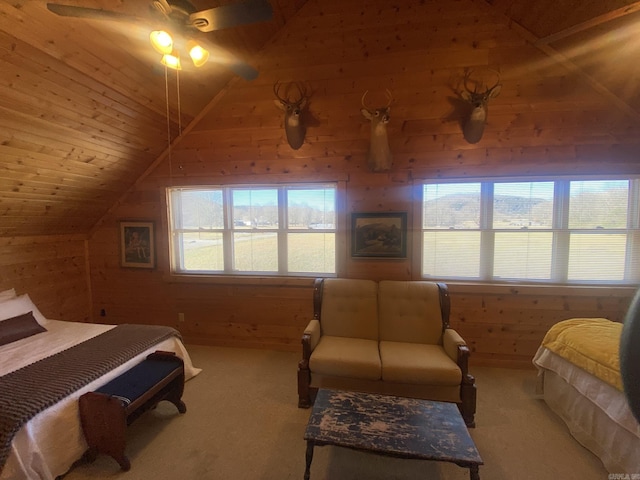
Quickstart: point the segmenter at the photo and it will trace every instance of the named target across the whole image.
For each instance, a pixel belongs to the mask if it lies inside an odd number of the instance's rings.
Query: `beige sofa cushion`
[[[381,341],[379,346],[382,365],[382,381],[445,386],[461,385],[462,373],[457,365],[445,352],[441,346],[424,344],[397,342]]]
[[[378,342],[374,340],[331,336],[323,335],[311,355],[309,363],[310,370],[315,374],[344,377],[350,377],[374,380],[379,380],[381,376],[381,367],[378,346]]]
[[[360,280],[328,278],[324,280],[321,310],[321,319],[322,335],[357,338],[372,340],[378,340],[377,299],[377,283],[370,280]]]
[[[425,344],[442,344],[442,317],[438,285],[434,282],[420,281],[380,281],[378,289],[378,305],[380,340],[396,342],[407,342]]]

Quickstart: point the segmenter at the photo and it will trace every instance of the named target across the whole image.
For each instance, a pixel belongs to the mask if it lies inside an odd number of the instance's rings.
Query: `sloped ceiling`
[[[640,110],[640,68],[638,62],[640,51],[640,2],[625,0],[587,0],[583,1],[535,2],[524,0],[486,0],[490,4],[513,20],[515,24],[530,32],[532,43],[558,61],[566,61],[579,68],[593,83],[595,87],[612,94],[611,98],[620,108],[630,107],[630,113],[638,114]]]
[[[0,6],[0,207],[2,236],[75,233],[87,233],[96,222],[167,147],[169,133],[174,139],[234,76],[228,69],[210,62],[196,73],[185,69],[179,79],[181,96],[178,107],[175,72],[170,71],[167,83],[157,53],[148,45],[148,27],[104,21],[60,17],[50,12],[43,1],[1,0]],[[274,16],[272,21],[206,34],[206,38],[250,63],[253,56],[297,10],[297,0],[274,0]],[[144,17],[149,15],[150,2],[134,0],[65,1],[58,3],[104,9]],[[227,2],[201,0],[193,3],[196,8],[210,8]],[[171,122],[167,123],[167,93]]]
[[[230,81],[241,88],[245,80],[237,79],[226,67],[210,63],[197,72],[182,71],[178,80],[171,71],[167,78],[146,38],[149,32],[137,25],[122,26],[112,22],[58,17],[47,10],[45,1],[0,0],[0,236],[88,233],[120,197],[165,154],[169,138],[174,139],[228,92]],[[630,126],[629,137],[634,137],[640,114],[640,45],[640,2],[623,1],[525,0],[473,0],[476,4],[511,19],[511,28],[542,52],[550,62],[560,63],[577,72],[598,95],[604,95]],[[304,5],[306,0],[271,0],[275,15],[272,21],[206,34],[208,39],[253,64],[261,64],[260,54]],[[57,3],[105,9],[145,17],[149,8],[148,2],[128,0],[61,0]],[[212,8],[230,1],[200,0],[192,2],[197,9]],[[344,0],[343,4],[356,5],[364,16],[368,2],[363,0]],[[636,143],[638,138],[622,138],[617,141]],[[398,10],[411,0],[396,2]],[[180,87],[179,103],[176,91],[176,80]],[[501,41],[497,31],[495,41]]]

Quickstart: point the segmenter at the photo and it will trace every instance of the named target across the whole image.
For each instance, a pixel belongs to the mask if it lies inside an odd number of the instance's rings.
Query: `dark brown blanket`
[[[38,413],[55,404],[67,396],[163,340],[172,336],[180,336],[179,332],[171,327],[161,326],[124,324],[116,327],[104,333],[56,354],[0,377],[0,473],[8,457],[12,440],[21,427]]]

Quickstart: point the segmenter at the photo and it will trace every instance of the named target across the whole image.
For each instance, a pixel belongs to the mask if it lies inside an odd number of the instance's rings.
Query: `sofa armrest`
[[[444,330],[443,339],[443,347],[448,356],[455,362],[458,363],[459,361],[459,347],[463,346],[466,347],[466,343],[462,337],[453,329],[448,328]]]
[[[468,371],[468,363],[470,351],[463,338],[454,329],[448,328],[444,331],[443,338],[443,347],[448,356],[453,359],[461,370],[462,378],[460,394],[461,400],[461,411],[467,427],[475,427],[476,397],[476,392],[475,379]]]
[[[320,339],[321,333],[321,328],[319,320],[313,318],[309,323],[305,329],[303,334],[303,338],[308,337],[309,341],[310,353],[314,350],[318,343]]]
[[[301,408],[308,408],[312,403],[312,390],[310,386],[311,379],[309,365],[311,354],[316,347],[321,337],[321,330],[320,321],[314,318],[309,323],[305,329],[302,336],[302,358],[298,364],[298,393],[299,397],[298,406]]]
[[[315,319],[312,319],[307,326],[304,331],[302,337],[302,361],[308,364],[311,354],[316,347],[320,339],[321,333],[321,328],[319,320]]]

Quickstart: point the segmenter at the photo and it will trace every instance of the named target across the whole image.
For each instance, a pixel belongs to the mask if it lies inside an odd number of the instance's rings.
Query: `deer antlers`
[[[385,89],[385,94],[387,98],[388,102],[386,106],[381,108],[382,109],[386,109],[390,107],[392,103],[393,99],[393,97],[389,89]],[[367,91],[365,91],[362,97],[361,101],[363,108],[370,111],[375,110],[367,106],[365,102],[365,98],[368,93],[368,89]]]
[[[470,77],[474,71],[473,69],[465,71],[464,77],[464,87],[468,94],[472,97],[476,97],[480,96],[487,99],[493,96],[497,96],[501,87],[500,82],[501,77],[499,72],[493,69],[489,69],[490,72],[494,72],[497,76],[497,80],[495,84],[490,88],[486,88],[484,92],[478,92],[478,86],[483,86],[483,81],[475,82],[473,91],[469,88],[468,83]],[[494,95],[493,93],[496,88],[499,88]]]
[[[273,90],[274,94],[283,105],[299,107],[307,97],[307,90],[305,86],[300,82],[290,82],[286,84],[286,90],[285,88],[286,97],[284,98],[279,94],[280,88],[283,85],[277,80],[273,86]],[[295,100],[290,100],[289,96],[290,90],[292,85],[295,86],[298,92],[298,99],[294,101]]]

